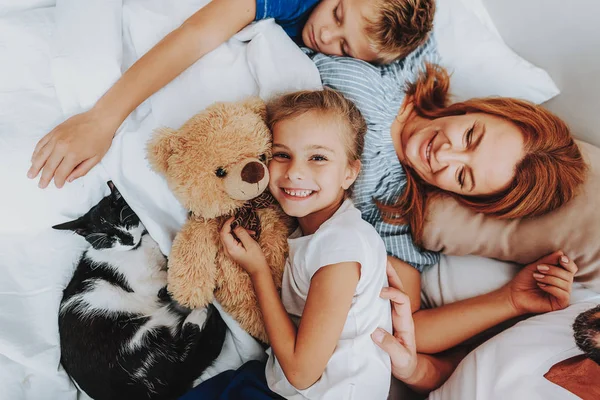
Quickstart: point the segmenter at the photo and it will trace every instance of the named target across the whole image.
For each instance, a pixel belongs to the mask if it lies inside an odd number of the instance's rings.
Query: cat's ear
[[[69,230],[74,232],[80,235],[85,237],[88,231],[86,222],[85,217],[80,217],[78,219],[60,224],[52,226],[53,229],[60,230]]]
[[[117,201],[121,199],[122,196],[112,181],[108,181],[107,184],[109,187],[111,191],[111,198],[113,201]]]

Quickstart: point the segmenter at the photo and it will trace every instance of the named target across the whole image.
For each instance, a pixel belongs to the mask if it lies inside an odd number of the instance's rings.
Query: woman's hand
[[[380,296],[385,299],[389,299],[392,303],[392,316],[393,336],[379,327],[372,335],[372,338],[376,344],[389,354],[391,360],[393,376],[402,381],[409,381],[413,376],[417,367],[417,355],[415,337],[415,331],[409,296],[403,290],[403,286],[401,281],[392,265],[388,261],[387,268],[387,274],[390,287],[382,289]]]
[[[231,225],[233,217],[226,221],[220,233],[220,237],[225,250],[228,256],[242,267],[251,277],[262,272],[270,272],[270,270],[262,250],[258,243],[252,238],[247,230],[238,226],[232,232]]]
[[[93,109],[71,117],[56,127],[39,141],[36,146],[31,159],[31,166],[26,176],[33,179],[42,171],[39,183],[39,188],[46,188],[53,178],[57,188],[62,188],[66,180],[70,182],[84,175],[99,162],[109,149],[117,127]]]
[[[519,315],[533,313],[543,313],[563,309],[569,305],[570,297],[574,275],[578,269],[574,262],[564,255],[561,250],[544,257],[533,263],[526,266],[503,288],[515,310]]]

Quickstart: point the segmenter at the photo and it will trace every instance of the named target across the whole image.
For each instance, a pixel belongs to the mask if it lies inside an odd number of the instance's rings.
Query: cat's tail
[[[600,365],[600,305],[599,305],[578,315],[573,325],[574,336],[577,346],[591,359]]]

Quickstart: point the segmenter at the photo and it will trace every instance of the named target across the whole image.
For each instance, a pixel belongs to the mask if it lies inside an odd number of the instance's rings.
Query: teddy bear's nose
[[[263,164],[253,161],[244,166],[241,172],[241,177],[243,181],[252,184],[259,182],[262,180],[265,174]]]

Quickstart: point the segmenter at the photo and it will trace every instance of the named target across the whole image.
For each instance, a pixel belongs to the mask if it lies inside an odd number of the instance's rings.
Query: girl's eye
[[[315,155],[311,157],[312,162],[313,161],[327,161],[327,158],[325,156],[319,155]]]
[[[284,153],[276,153],[273,155],[273,159],[288,159],[290,158],[289,155],[288,155]]]

